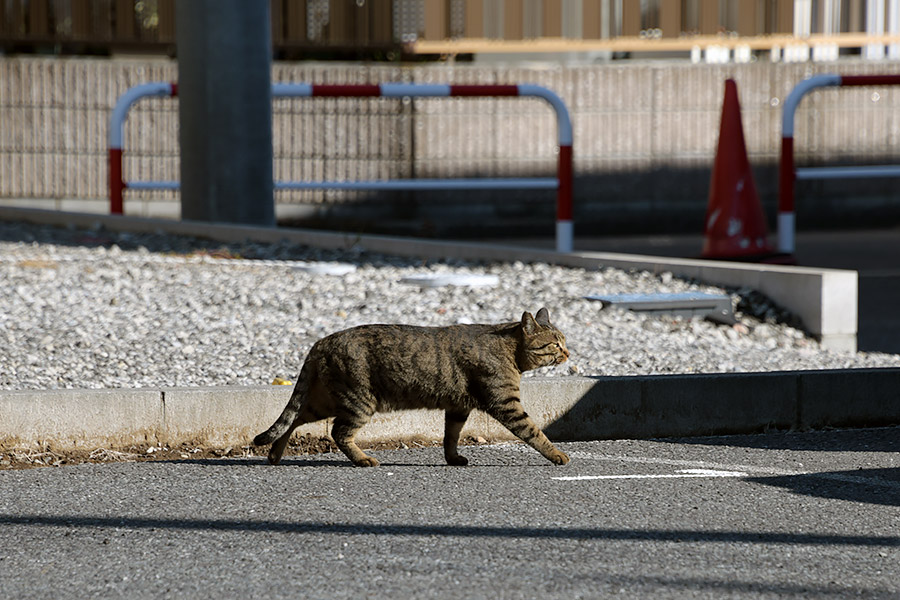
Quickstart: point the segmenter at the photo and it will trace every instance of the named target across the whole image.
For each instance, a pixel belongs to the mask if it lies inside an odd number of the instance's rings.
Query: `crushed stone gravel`
[[[606,268],[594,270],[515,262],[428,261],[382,255],[356,249],[325,250],[282,243],[223,244],[189,237],[112,232],[99,227],[85,230],[0,222],[0,390],[123,388],[270,384],[276,376],[292,381],[312,343],[331,332],[366,323],[404,323],[433,326],[518,320],[523,312],[548,307],[552,321],[566,334],[572,358],[568,363],[536,372],[541,375],[614,375],[900,367],[900,356],[877,353],[844,353],[827,350],[798,327],[797,319],[756,291],[724,289],[663,275]],[[690,291],[731,294],[739,322],[728,326],[697,318],[650,315],[610,308],[584,298],[589,295]],[[422,287],[402,280],[440,277],[459,274],[497,285]]]

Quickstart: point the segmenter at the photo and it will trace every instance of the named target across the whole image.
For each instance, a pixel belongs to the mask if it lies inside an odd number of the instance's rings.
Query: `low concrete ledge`
[[[23,447],[36,448],[44,444],[71,449],[91,449],[99,447],[121,447],[134,444],[155,443],[165,429],[164,408],[159,390],[150,389],[122,389],[114,390],[0,391],[0,447],[12,448]]]
[[[691,278],[715,285],[750,288],[762,292],[798,316],[807,330],[819,339],[826,348],[851,352],[856,352],[858,305],[858,275],[856,271],[657,257],[609,253],[579,252],[568,254],[512,246],[427,240],[375,235],[355,235],[313,230],[270,228],[70,212],[10,207],[0,207],[0,220],[32,222],[40,224],[90,226],[99,223],[111,230],[150,233],[161,231],[166,233],[196,236],[223,242],[275,242],[287,240],[293,243],[324,248],[343,248],[358,247],[380,253],[438,259],[447,258],[528,262],[535,261],[591,269],[606,267],[650,271],[655,273],[670,272],[679,277]]]
[[[560,399],[553,400],[551,395],[559,392],[559,386],[552,380],[538,381],[528,390],[539,394],[533,401],[540,406],[552,403],[559,412],[543,423],[549,438],[576,440],[669,437],[758,432],[767,429],[797,429],[798,373],[751,373],[744,374],[686,375],[594,378],[585,378],[564,384],[569,402],[562,404]],[[575,385],[581,389],[573,393]]]
[[[900,369],[867,369],[861,370],[804,371],[798,381],[797,418],[796,423],[798,428],[811,429],[830,427],[851,427],[895,424],[900,422]]]
[[[553,440],[628,439],[750,433],[771,429],[803,429],[823,427],[883,426],[900,424],[900,369],[864,369],[856,370],[617,377],[528,377],[522,381],[522,400],[528,412]],[[47,446],[60,449],[128,446],[134,444],[169,444],[192,443],[214,447],[246,445],[277,418],[292,393],[287,386],[0,392],[0,448],[33,448]],[[443,438],[443,415],[438,411],[404,411],[378,414],[359,434],[361,443]],[[486,414],[475,412],[468,421],[462,435],[480,436],[490,440],[511,439],[512,435]],[[327,436],[330,424],[324,421],[304,426],[297,433]]]

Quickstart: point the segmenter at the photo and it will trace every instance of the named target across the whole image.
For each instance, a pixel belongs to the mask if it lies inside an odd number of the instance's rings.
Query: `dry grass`
[[[197,460],[231,457],[265,456],[269,447],[241,446],[213,447],[189,443],[171,447],[167,446],[143,445],[120,448],[96,448],[88,450],[59,450],[46,447],[39,450],[19,449],[0,449],[0,470],[23,469],[40,467],[74,465],[88,463],[104,463]],[[312,455],[339,451],[330,438],[306,435],[292,439],[285,455]],[[440,441],[421,438],[396,442],[392,441],[363,445],[368,450],[380,450],[437,447],[442,446]],[[483,438],[466,438],[459,441],[461,445],[471,445],[487,443]]]

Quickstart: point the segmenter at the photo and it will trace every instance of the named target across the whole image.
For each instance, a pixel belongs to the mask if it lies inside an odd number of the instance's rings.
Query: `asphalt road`
[[[679,598],[900,598],[900,428],[671,440],[561,443],[574,460],[558,468],[522,444],[464,448],[472,463],[464,468],[443,466],[439,448],[375,452],[383,466],[373,469],[354,468],[343,456],[289,457],[277,468],[258,458],[72,466],[0,472],[0,589],[5,598],[160,598],[171,597],[364,598],[593,598],[605,596]]]
[[[859,274],[858,305],[858,347],[860,351],[900,353],[900,246],[900,229],[847,231],[801,231],[797,233],[795,257],[798,265],[856,270]],[[575,237],[575,250],[613,252],[687,258],[699,258],[702,250],[703,235],[659,235],[619,237],[611,236],[594,237],[587,234]],[[552,249],[555,242],[549,238],[536,238],[522,239],[509,238],[490,240],[494,242]]]

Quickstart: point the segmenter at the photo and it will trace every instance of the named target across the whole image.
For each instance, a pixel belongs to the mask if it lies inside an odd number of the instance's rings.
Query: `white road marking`
[[[654,465],[662,465],[692,469],[704,469],[722,471],[738,471],[750,474],[759,474],[776,476],[800,474],[802,472],[748,465],[740,465],[698,460],[670,459],[648,457],[606,455],[580,451],[575,451],[569,455],[576,459],[609,462],[621,462]]]
[[[662,465],[692,469],[703,469],[741,472],[745,478],[751,475],[775,477],[808,476],[847,484],[873,486],[895,490],[900,490],[900,481],[886,479],[877,477],[857,476],[845,473],[818,472],[806,470],[790,470],[770,467],[750,465],[727,464],[708,461],[600,454],[582,451],[569,452],[571,459],[653,465]],[[531,448],[523,444],[515,442],[506,442],[492,445],[494,448],[518,452],[534,452]],[[626,478],[622,476],[583,476],[592,478],[613,477],[621,479]],[[670,477],[679,477],[684,478],[685,474]],[[634,475],[627,478],[636,478]]]
[[[568,453],[571,459],[607,462],[630,463],[646,465],[680,467],[684,469],[705,469],[721,471],[738,471],[750,474],[777,476],[783,476],[807,474],[807,471],[799,471],[749,465],[730,464],[698,460],[670,459],[651,457],[600,454],[582,451],[573,451]],[[514,442],[503,442],[491,445],[493,448],[516,452],[531,453],[535,451],[525,444]]]
[[[708,469],[685,469],[679,471],[675,474],[631,474],[621,475],[573,476],[553,477],[554,480],[567,481],[595,480],[648,479],[693,478],[735,478],[746,477],[748,473],[737,471],[720,471]]]

